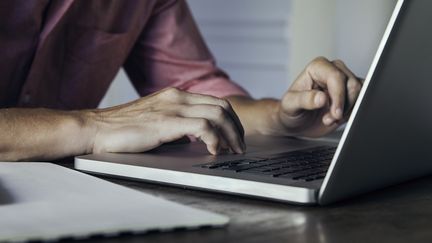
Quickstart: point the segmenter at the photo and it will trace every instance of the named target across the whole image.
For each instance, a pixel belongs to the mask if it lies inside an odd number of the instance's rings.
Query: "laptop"
[[[75,168],[85,172],[199,189],[260,198],[296,204],[317,204],[324,205],[430,174],[432,170],[432,31],[425,27],[428,23],[432,23],[432,1],[423,0],[399,1],[396,6],[365,81],[364,85],[341,137],[338,142],[327,140],[312,140],[281,137],[253,136],[245,138],[248,148],[246,153],[242,155],[229,154],[217,156],[209,155],[202,143],[163,146],[150,152],[135,154],[116,153],[94,154],[75,157]]]

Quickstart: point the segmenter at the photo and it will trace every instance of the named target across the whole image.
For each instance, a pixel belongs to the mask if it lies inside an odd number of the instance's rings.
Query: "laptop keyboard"
[[[250,158],[230,161],[209,163],[197,165],[198,167],[214,170],[227,170],[239,173],[246,173],[270,177],[287,178],[295,180],[310,181],[323,179],[325,176],[336,149],[336,147],[328,146],[321,146],[285,153],[281,156],[265,158]]]

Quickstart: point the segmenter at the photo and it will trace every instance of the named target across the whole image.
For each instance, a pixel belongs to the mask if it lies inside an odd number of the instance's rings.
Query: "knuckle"
[[[222,108],[226,110],[230,109],[231,105],[230,104],[226,99],[220,99],[219,102],[220,102],[219,104]]]
[[[348,82],[347,87],[347,89],[350,91],[348,92],[356,93],[360,91],[362,86],[359,82],[355,81],[351,81],[353,82]]]
[[[330,61],[326,58],[322,56],[321,56],[314,58],[306,67],[306,71],[311,71],[317,68],[318,67],[323,65],[329,62]]]
[[[337,83],[344,82],[348,79],[347,75],[343,73],[344,72],[338,70],[334,70],[331,74],[331,75],[333,78],[334,82],[339,82]]]
[[[325,62],[328,62],[329,61],[326,57],[322,56],[317,56],[319,57],[314,58],[311,63],[312,64],[317,64]]]
[[[209,120],[202,118],[198,120],[197,125],[198,129],[204,132],[208,132],[212,131],[212,126]]]
[[[224,119],[226,115],[225,110],[225,109],[219,106],[214,106],[216,107],[213,107],[211,112],[215,115],[214,116],[220,119]]]
[[[162,91],[162,93],[163,97],[171,100],[174,99],[174,100],[179,99],[181,95],[181,91],[177,88],[173,87],[171,87]]]
[[[337,59],[332,62],[336,65],[345,66],[345,64],[342,60],[338,59]]]

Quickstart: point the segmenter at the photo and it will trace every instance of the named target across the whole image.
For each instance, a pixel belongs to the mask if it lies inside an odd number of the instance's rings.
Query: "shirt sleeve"
[[[130,79],[140,95],[144,96],[167,87],[176,87],[183,90],[191,92],[212,95],[218,97],[224,97],[233,95],[250,96],[247,92],[237,84],[230,80],[227,74],[217,67],[214,59],[203,39],[199,31],[185,0],[169,0],[167,1],[159,1],[136,43],[125,63],[124,67]]]

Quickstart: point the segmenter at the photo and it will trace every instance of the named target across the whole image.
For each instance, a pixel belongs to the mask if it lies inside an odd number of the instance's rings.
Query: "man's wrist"
[[[95,137],[96,137],[98,130],[98,117],[96,110],[81,110],[79,111],[72,111],[71,113],[73,118],[75,122],[75,126],[79,126],[77,130],[71,129],[73,131],[79,131],[78,133],[71,136],[78,136],[74,139],[76,139],[78,144],[81,144],[78,154],[91,154],[94,150]]]
[[[245,97],[238,97],[234,96],[232,97],[228,97],[228,99],[233,106],[235,111],[239,116],[247,134],[251,135],[252,134],[275,135],[287,135],[279,115],[280,111],[280,101],[276,99],[268,98],[257,100],[251,98]]]
[[[261,127],[261,133],[266,135],[281,136],[290,136],[294,135],[290,133],[286,126],[282,121],[281,112],[282,107],[281,106],[281,101],[276,99],[264,99],[260,101],[263,103],[264,109],[262,109],[268,113],[264,117],[265,121],[264,121],[262,126]]]

